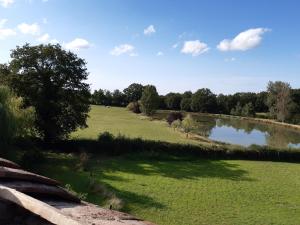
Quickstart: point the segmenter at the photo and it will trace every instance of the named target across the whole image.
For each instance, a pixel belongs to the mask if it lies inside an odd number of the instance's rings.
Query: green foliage
[[[139,102],[130,102],[127,106],[127,108],[128,110],[133,112],[134,113],[138,114],[142,112],[140,110],[140,106]]]
[[[171,127],[175,130],[181,128],[182,124],[182,121],[180,119],[176,119],[178,120],[174,120],[171,124]]]
[[[112,106],[126,106],[127,103],[125,94],[124,94],[120,91],[117,89],[112,93]]]
[[[239,101],[236,106],[231,110],[230,114],[236,116],[241,116],[242,115],[242,111],[243,109]]]
[[[27,151],[22,155],[21,162],[20,161],[21,166],[27,169],[31,170],[35,170],[37,166],[38,165],[44,163],[46,159],[42,151],[40,151],[36,149],[32,149]]]
[[[242,109],[242,116],[247,117],[254,117],[255,115],[254,107],[253,107],[252,103],[247,103]]]
[[[78,192],[75,191],[70,184],[66,184],[65,187],[66,190],[76,196],[81,200],[83,201],[87,199],[88,193]]]
[[[216,112],[217,110],[217,106],[216,95],[212,93],[209,89],[205,88],[199,90],[193,94],[191,102],[191,107],[193,111],[198,112],[209,113]]]
[[[123,91],[126,96],[128,102],[136,102],[140,100],[142,96],[144,87],[143,85],[136,83],[134,83],[130,85]]]
[[[192,102],[191,98],[183,98],[181,101],[180,106],[181,110],[187,111],[187,112],[191,111],[191,100]]]
[[[83,82],[87,79],[88,74],[86,67],[86,62],[75,54],[69,51],[65,51],[60,45],[45,45],[31,46],[27,44],[22,47],[18,47],[10,53],[12,59],[9,66],[12,79],[11,85],[18,95],[23,96],[26,106],[34,106],[37,114],[35,124],[38,131],[41,137],[48,141],[65,138],[79,127],[82,128],[86,127],[86,121],[90,107],[89,102],[90,96],[89,85]]]
[[[166,95],[165,98],[166,105],[168,109],[178,110],[180,109],[180,105],[182,98],[180,94],[178,93],[170,93]]]
[[[195,120],[194,120],[190,114],[189,114],[183,119],[182,123],[182,127],[184,131],[187,135],[187,137],[189,133],[196,128],[197,125]]]
[[[33,129],[34,120],[35,116],[33,107],[25,108],[22,107],[23,104],[22,99],[15,96],[8,87],[4,86],[0,86],[0,144],[8,144],[16,137],[25,137],[33,134],[34,130]]]
[[[159,96],[157,92],[156,87],[152,85],[148,85],[144,87],[143,93],[141,99],[141,111],[145,114],[149,116],[149,115],[153,115],[158,108],[159,100]]]
[[[291,94],[291,89],[290,84],[283,82],[279,81],[273,82],[269,81],[267,89],[268,90],[268,94],[267,103],[269,107],[270,115],[274,117],[278,120],[282,122],[283,122],[289,118],[291,110],[292,103]]]
[[[169,113],[166,119],[169,125],[170,125],[174,122],[172,121],[178,120],[182,121],[183,117],[183,114],[180,112],[173,112]]]

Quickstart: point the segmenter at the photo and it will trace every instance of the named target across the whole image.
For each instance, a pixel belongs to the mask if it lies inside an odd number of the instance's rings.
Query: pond
[[[254,144],[257,145],[265,145],[273,147],[282,148],[290,147],[291,148],[300,148],[300,131],[298,131],[278,125],[273,125],[256,122],[257,121],[242,120],[235,118],[220,118],[202,115],[199,115],[195,117],[198,127],[195,132],[210,139],[228,143],[241,145],[246,147]]]

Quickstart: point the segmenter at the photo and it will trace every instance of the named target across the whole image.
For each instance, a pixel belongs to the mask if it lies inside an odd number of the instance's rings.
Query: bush
[[[23,103],[22,99],[15,96],[8,87],[0,86],[0,143],[5,144],[9,143],[16,137],[24,137],[33,134],[34,120],[35,117],[34,110],[32,107],[24,109],[23,107]]]
[[[138,114],[141,113],[140,108],[140,106],[138,102],[130,102],[127,106],[127,108],[128,110],[133,112],[134,113]]]
[[[173,121],[171,125],[174,130],[179,129],[177,128],[181,128],[182,123],[181,120],[177,119],[178,120]]]
[[[178,112],[172,112],[168,114],[167,119],[166,119],[169,125],[171,125],[174,121],[178,120],[182,121],[183,117],[182,113]]]

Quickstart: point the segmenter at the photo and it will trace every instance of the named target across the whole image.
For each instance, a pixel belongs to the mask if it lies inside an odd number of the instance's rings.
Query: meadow
[[[153,158],[145,156],[129,155],[114,157],[91,155],[86,166],[80,167],[80,157],[76,154],[66,154],[48,153],[46,162],[36,168],[40,173],[59,180],[66,184],[70,184],[76,192],[87,193],[87,200],[105,207],[111,204],[118,209],[161,225],[189,224],[300,224],[300,197],[297,193],[300,186],[300,165],[296,163],[237,160],[216,160],[189,158]],[[96,139],[100,132],[108,131],[116,135],[121,134],[132,138],[137,137],[152,140],[160,140],[175,143],[197,143],[192,140],[186,139],[184,135],[174,131],[161,121],[152,121],[147,118],[129,112],[122,108],[107,108],[93,105],[88,122],[89,128],[77,132],[72,135],[73,138],[89,138]],[[97,192],[91,187],[94,183],[99,184]]]

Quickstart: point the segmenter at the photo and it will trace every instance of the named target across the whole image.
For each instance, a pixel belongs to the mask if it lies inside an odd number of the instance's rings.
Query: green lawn
[[[175,143],[195,143],[194,141],[188,140],[182,134],[173,131],[173,129],[168,127],[166,122],[155,120],[156,121],[151,121],[147,118],[137,114],[135,114],[125,109],[126,108],[112,107],[108,108],[103,106],[92,106],[90,114],[90,118],[88,120],[88,129],[79,130],[72,135],[73,138],[77,138],[96,139],[100,132],[108,131],[116,135],[120,134],[125,135],[129,137],[138,137],[146,139],[154,140],[158,140],[170,142]]]
[[[79,159],[73,155],[57,154],[49,154],[47,162],[37,172],[60,180],[64,183],[69,183],[78,192],[85,192],[89,194],[87,200],[103,206],[107,206],[106,199],[100,193],[92,193],[89,185],[91,180],[90,173],[94,174],[92,180],[104,185],[120,199],[126,202],[122,210],[161,225],[189,225],[212,224],[216,225],[253,224],[265,225],[270,224],[300,224],[300,164],[294,163],[248,161],[236,160],[172,160],[155,160],[139,158],[133,156],[116,158],[98,158],[101,156],[92,156],[90,160],[90,166],[87,172],[75,170]],[[120,133],[130,137],[140,137],[153,140],[160,140],[178,143],[192,142],[179,133],[175,132],[162,121],[152,121],[139,115],[134,114],[122,108],[109,108],[93,106],[88,123],[90,128],[76,132],[72,138],[96,138],[100,132],[109,131],[116,135]]]
[[[300,165],[291,163],[264,162],[228,160],[164,161],[158,161],[142,159],[115,158],[111,159],[98,159],[94,157],[91,161],[93,165],[90,170],[95,174],[94,179],[105,185],[126,203],[123,210],[142,218],[163,225],[184,224],[188,225],[207,224],[252,224],[300,224],[300,197],[299,193],[300,183]],[[53,158],[39,171],[47,175],[71,184],[77,192],[89,192],[89,172],[76,172],[73,156],[62,156]],[[101,205],[105,204],[100,194],[89,193],[88,200]]]

